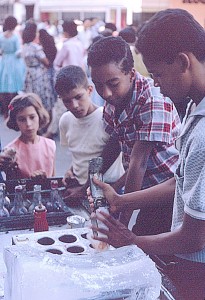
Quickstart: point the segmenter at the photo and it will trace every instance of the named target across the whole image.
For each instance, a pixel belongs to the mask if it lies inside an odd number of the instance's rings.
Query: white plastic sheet
[[[19,246],[11,246],[4,249],[4,257],[7,269],[5,284],[5,300],[40,300],[44,299],[55,300],[95,300],[128,299],[153,300],[159,298],[161,283],[161,277],[155,266],[154,262],[138,248],[134,245],[106,251],[101,253],[93,251],[87,251],[86,254],[66,254],[58,255],[46,252],[39,247],[31,247],[28,242]]]

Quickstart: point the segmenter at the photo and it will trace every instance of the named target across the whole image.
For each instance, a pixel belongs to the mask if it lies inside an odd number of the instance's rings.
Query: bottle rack
[[[27,214],[20,216],[12,216],[0,218],[0,232],[5,231],[15,230],[28,229],[33,229],[34,223],[34,214]],[[33,188],[35,184],[40,184],[42,188],[41,192],[42,194],[42,202],[45,203],[50,199],[50,183],[52,179],[58,180],[60,193],[64,192],[65,188],[62,184],[62,178],[57,177],[53,178],[39,179],[41,178],[31,179],[26,179],[25,181],[28,199],[32,199],[33,195]],[[67,220],[66,221],[67,217],[73,215],[72,210],[68,205],[64,205],[64,211],[54,212],[47,212],[47,219],[49,226],[56,225],[61,225],[66,224]],[[5,180],[6,188],[6,195],[10,198],[11,204],[12,208],[14,196],[15,186],[23,183],[18,180]],[[80,210],[81,205],[86,210],[88,209],[83,205],[83,201],[79,201],[78,205]]]

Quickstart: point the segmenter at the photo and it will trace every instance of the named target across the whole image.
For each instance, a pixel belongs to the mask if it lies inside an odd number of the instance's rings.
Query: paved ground
[[[56,155],[56,176],[59,177],[63,176],[66,170],[70,165],[71,161],[71,157],[69,151],[64,148],[60,146],[59,142],[59,138],[58,137],[55,139],[56,143],[57,150]],[[19,132],[15,132],[15,131],[10,129],[7,127],[3,118],[1,114],[0,117],[0,136],[2,147],[3,148],[16,137],[19,135]]]

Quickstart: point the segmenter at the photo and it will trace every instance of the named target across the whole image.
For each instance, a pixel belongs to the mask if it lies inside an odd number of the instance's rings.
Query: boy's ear
[[[91,85],[89,85],[87,89],[88,89],[89,96],[91,94],[93,90],[93,86]]]
[[[130,82],[132,82],[135,77],[135,74],[136,72],[134,68],[133,67],[130,73]]]
[[[189,70],[190,65],[190,61],[189,57],[186,53],[182,52],[178,54],[178,61],[179,59],[180,68],[183,74],[188,68]]]

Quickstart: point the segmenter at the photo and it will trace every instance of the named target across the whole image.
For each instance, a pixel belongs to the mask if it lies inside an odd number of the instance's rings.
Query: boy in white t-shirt
[[[104,170],[104,181],[107,182],[112,183],[119,179],[124,174],[124,170],[122,162],[122,155],[117,141],[110,141],[110,136],[104,131],[103,114],[103,107],[99,107],[91,101],[91,95],[93,88],[88,82],[85,72],[78,66],[71,65],[61,69],[57,75],[55,86],[56,91],[61,98],[68,111],[63,114],[59,122],[60,136],[60,142],[62,146],[67,146],[72,156],[72,164],[64,176],[63,181],[67,188],[66,197],[77,198],[81,198],[83,194],[83,191],[86,196],[86,185],[88,178],[88,168],[89,160],[102,155],[105,161]],[[111,152],[103,154],[103,148],[108,142],[113,144],[109,148]]]

